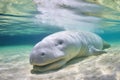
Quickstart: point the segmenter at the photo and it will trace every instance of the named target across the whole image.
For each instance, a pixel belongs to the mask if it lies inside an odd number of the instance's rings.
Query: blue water
[[[79,30],[86,31],[90,31],[95,33],[99,35],[105,40],[111,44],[119,45],[120,43],[120,4],[119,6],[120,2],[119,0],[114,0],[106,3],[106,1],[104,0],[54,0],[4,0],[0,0],[0,75],[5,75],[1,77],[0,76],[0,80],[9,80],[10,76],[5,76],[7,73],[10,74],[13,67],[12,65],[15,63],[20,62],[23,60],[26,62],[21,64],[28,64],[29,62],[28,57],[29,59],[29,54],[33,46],[42,39],[46,36],[48,35],[59,31],[68,30],[81,31]],[[13,78],[12,80],[23,80],[24,77],[22,78],[17,75],[17,78]],[[17,68],[16,72],[17,70],[18,72],[22,69],[21,68]],[[15,66],[19,66],[22,67],[22,66],[18,64]],[[8,71],[4,73],[3,74],[4,71]],[[8,68],[11,67],[10,69]]]

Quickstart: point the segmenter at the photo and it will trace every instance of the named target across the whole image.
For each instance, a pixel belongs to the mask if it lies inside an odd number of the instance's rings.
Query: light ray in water
[[[40,23],[38,22],[46,23],[58,26],[63,28],[67,30],[81,30],[94,31],[92,30],[96,29],[97,24],[101,19],[94,16],[87,15],[91,13],[95,14],[100,12],[99,11],[103,8],[95,4],[87,3],[81,0],[82,1],[72,0],[50,0],[52,1],[46,0],[34,0],[34,2],[35,2],[37,6],[37,10],[41,13],[43,14],[37,14],[36,17],[37,20],[35,22],[39,21],[37,22]]]

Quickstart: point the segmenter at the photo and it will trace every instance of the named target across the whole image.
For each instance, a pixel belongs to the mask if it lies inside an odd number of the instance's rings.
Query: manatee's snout
[[[30,56],[30,64],[39,66],[43,66],[54,62],[60,60],[64,58],[64,53],[62,51],[52,48],[54,49],[50,48],[34,48],[31,53]]]
[[[44,64],[42,63],[44,59],[45,58],[41,58],[45,56],[45,53],[40,53],[36,51],[32,51],[30,55],[30,64],[34,65],[38,65],[42,64],[40,65]]]

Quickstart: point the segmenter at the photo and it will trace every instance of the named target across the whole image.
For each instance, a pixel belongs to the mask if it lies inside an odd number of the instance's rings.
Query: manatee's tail
[[[103,41],[103,49],[106,49],[111,47],[112,46],[105,41]]]

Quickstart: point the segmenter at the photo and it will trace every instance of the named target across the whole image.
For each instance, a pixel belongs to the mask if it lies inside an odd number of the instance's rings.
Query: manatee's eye
[[[60,44],[63,44],[63,42],[64,41],[60,40],[59,39],[58,44],[62,45]]]
[[[55,46],[62,45],[63,44],[63,40],[58,40],[55,45]]]
[[[44,56],[46,54],[43,52],[42,51],[41,56]]]

